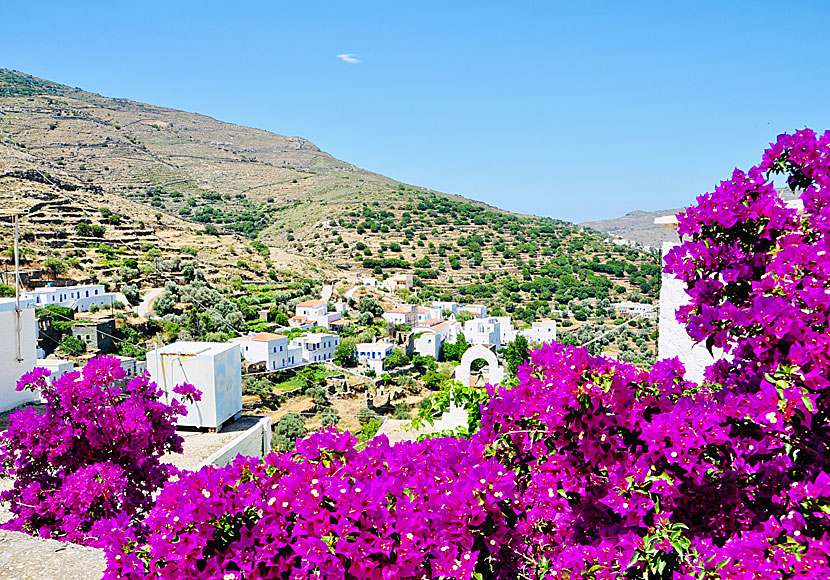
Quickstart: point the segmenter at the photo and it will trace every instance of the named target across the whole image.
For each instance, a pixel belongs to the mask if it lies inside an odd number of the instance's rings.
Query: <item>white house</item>
[[[69,360],[51,358],[49,359],[39,359],[36,364],[36,367],[40,368],[44,368],[50,371],[49,382],[52,383],[62,376],[74,370],[74,362]]]
[[[341,343],[339,337],[333,334],[325,333],[315,333],[293,339],[289,346],[295,348],[299,347],[301,359],[303,363],[315,363],[333,360],[337,346]]]
[[[411,290],[413,287],[413,274],[396,274],[387,279],[382,282],[382,286],[390,291],[403,290],[401,289]]]
[[[468,312],[472,314],[476,318],[483,318],[487,317],[488,309],[483,305],[473,304],[461,306],[460,310]]]
[[[504,345],[514,341],[517,335],[517,332],[512,323],[511,317],[507,316],[502,316],[500,317],[496,317],[499,323],[501,336],[500,337],[501,344]]]
[[[364,286],[372,287],[376,287],[378,285],[378,281],[376,278],[372,277],[364,277],[362,280]]]
[[[321,300],[309,300],[296,304],[296,315],[289,320],[290,326],[306,329],[316,326],[322,326],[329,330],[332,323],[342,319],[342,313],[344,309],[328,312],[328,302]]]
[[[433,308],[421,306],[418,306],[417,311],[417,322],[422,323],[429,320],[442,319],[442,313],[441,309],[437,308]]]
[[[438,361],[440,355],[442,342],[439,334],[432,330],[416,330],[414,342],[414,349],[420,356],[431,357]]]
[[[556,340],[557,328],[555,321],[543,321],[539,322],[533,322],[531,328],[523,331],[523,334],[529,343],[550,343]]]
[[[71,308],[78,312],[87,312],[93,304],[101,307],[108,306],[117,299],[115,293],[106,293],[103,285],[99,284],[82,285],[59,287],[47,287],[35,289],[24,295],[28,298],[34,298],[36,306],[40,308],[50,305],[54,305]]]
[[[359,343],[356,345],[357,355],[359,363],[373,370],[378,374],[383,371],[383,360],[394,351],[394,347],[391,343],[385,342],[375,342],[373,343]]]
[[[189,382],[202,392],[201,401],[186,404],[187,415],[179,418],[178,425],[218,429],[226,422],[241,413],[242,407],[240,344],[231,343],[181,341],[147,352],[147,369],[151,378],[165,393],[165,402],[169,403],[172,398],[181,399],[173,390],[177,385]]]
[[[464,334],[468,343],[475,345],[495,345],[497,348],[501,346],[501,330],[499,321],[495,318],[475,318],[464,323]]]
[[[613,305],[618,316],[624,315],[650,319],[657,319],[658,315],[657,306],[650,304],[644,304],[627,301],[625,302],[617,303]]]
[[[399,305],[386,312],[382,315],[383,319],[390,323],[408,326],[414,326],[418,321],[418,305],[410,305]]]
[[[251,334],[231,339],[231,341],[239,344],[242,356],[248,361],[265,363],[266,370],[274,371],[292,367],[303,363],[301,349],[289,349],[288,339],[285,335],[263,332],[255,334]]]
[[[38,329],[35,316],[35,301],[32,297],[20,299],[19,328],[16,298],[0,298],[0,334],[3,338],[0,350],[0,411],[7,410],[25,403],[39,400],[39,394],[28,391],[16,391],[15,387],[19,378],[34,368],[37,361],[37,347]]]
[[[317,299],[300,302],[296,305],[295,310],[296,315],[305,317],[310,319],[327,314],[327,302]]]
[[[458,303],[454,302],[450,302],[434,301],[432,304],[433,308],[436,308],[442,311],[442,313],[447,312],[453,315],[457,314],[460,308]]]
[[[462,331],[461,323],[454,321],[443,321],[436,324],[428,326],[427,328],[437,333],[440,338],[442,343],[450,343],[455,344],[459,335]]]

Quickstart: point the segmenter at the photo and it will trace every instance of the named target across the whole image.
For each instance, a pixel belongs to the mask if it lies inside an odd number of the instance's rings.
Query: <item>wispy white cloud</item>
[[[350,53],[346,53],[342,54],[337,54],[337,58],[341,59],[344,63],[355,64],[361,63],[356,54]]]

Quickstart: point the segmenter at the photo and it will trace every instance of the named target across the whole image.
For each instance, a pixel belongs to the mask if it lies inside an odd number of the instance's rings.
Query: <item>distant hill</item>
[[[665,237],[666,233],[664,226],[654,224],[654,218],[678,214],[683,208],[656,211],[648,212],[639,210],[633,211],[620,218],[585,222],[582,225],[618,238],[623,238],[637,242],[642,245],[654,248],[660,248]]]
[[[610,235],[617,238],[622,238],[635,241],[645,246],[656,248],[660,248],[667,235],[672,235],[667,233],[664,226],[654,224],[654,218],[676,215],[686,208],[680,208],[661,210],[648,212],[639,210],[633,211],[619,218],[584,222],[581,225]],[[796,197],[788,187],[777,188],[779,196],[786,201],[792,200]]]

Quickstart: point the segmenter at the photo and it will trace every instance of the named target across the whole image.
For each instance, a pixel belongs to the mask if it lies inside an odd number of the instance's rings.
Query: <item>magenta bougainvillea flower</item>
[[[684,242],[667,257],[667,270],[686,282],[691,302],[676,313],[694,339],[728,354],[710,367],[701,386],[685,380],[678,360],[663,360],[647,371],[620,361],[590,356],[586,348],[543,344],[519,370],[517,380],[490,390],[470,438],[439,438],[392,446],[382,437],[358,450],[354,437],[330,429],[298,442],[296,450],[259,459],[240,458],[222,469],[211,466],[166,482],[151,509],[148,494],[168,477],[157,464],[158,453],[177,446],[164,423],[148,431],[139,413],[124,408],[123,419],[140,441],[167,442],[163,446],[132,443],[124,454],[115,418],[106,419],[107,430],[88,422],[85,432],[64,429],[56,419],[47,424],[63,435],[25,428],[40,421],[31,411],[9,432],[4,459],[8,474],[28,473],[10,496],[19,522],[30,531],[77,540],[92,534],[108,553],[107,579],[201,579],[382,580],[386,579],[539,580],[765,580],[830,578],[830,137],[807,130],[779,137],[756,168],[739,171],[678,216]],[[92,417],[114,401],[106,386],[112,373],[105,364],[68,380],[52,397],[68,408],[77,406]],[[782,172],[803,203],[802,210],[783,203],[769,178]],[[148,450],[153,474],[148,484],[135,479],[137,457]],[[105,462],[77,459],[91,449],[108,449]],[[23,382],[43,383],[38,370]],[[115,513],[117,505],[133,506],[131,511]]]
[[[170,406],[161,401],[162,392],[145,375],[131,379],[123,390],[113,387],[112,382],[126,377],[116,357],[101,357],[92,360],[79,372],[68,373],[50,383],[48,370],[37,368],[20,379],[17,389],[39,390],[46,401],[45,409],[32,407],[12,415],[10,428],[0,436],[0,476],[13,477],[14,487],[0,495],[10,506],[14,517],[2,527],[47,537],[87,544],[96,544],[101,534],[115,526],[129,525],[141,519],[152,504],[152,494],[177,471],[173,466],[159,462],[164,453],[181,452],[182,439],[175,433],[176,417],[185,413],[185,406],[175,399]],[[178,391],[184,401],[201,395],[191,385],[184,385]]]

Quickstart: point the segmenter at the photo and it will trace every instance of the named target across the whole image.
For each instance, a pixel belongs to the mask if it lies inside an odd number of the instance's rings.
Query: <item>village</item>
[[[135,331],[156,324],[169,328],[169,302],[175,302],[176,286],[144,289],[138,297],[107,289],[107,284],[36,281],[32,287],[22,286],[19,275],[5,280],[14,283],[15,296],[0,299],[0,332],[15,339],[15,351],[2,353],[0,376],[0,411],[38,402],[36,394],[14,391],[17,378],[34,366],[49,369],[53,381],[99,355],[116,356],[129,379],[145,372],[166,391],[182,381],[194,382],[202,391],[234,393],[233,400],[243,401],[246,409],[270,414],[275,430],[286,413],[298,413],[311,429],[327,424],[334,411],[341,428],[364,431],[367,437],[380,430],[384,420],[408,421],[420,403],[445,382],[462,379],[465,385],[483,386],[500,372],[481,360],[490,357],[503,366],[505,349],[519,338],[530,346],[557,340],[557,321],[550,319],[515,325],[510,315],[491,316],[486,305],[437,300],[421,303],[412,273],[403,272],[379,278],[362,275],[316,286],[317,298],[304,295],[288,304],[291,316],[273,317],[273,308],[261,310],[260,320],[247,324],[248,330],[230,329],[221,341],[177,337],[172,333],[156,333],[151,342],[142,342]],[[625,301],[614,304],[615,317],[624,320],[656,321],[658,310],[655,304]],[[312,397],[304,397],[310,385],[297,383],[298,372],[307,367],[329,391],[326,405],[313,404]],[[243,410],[240,403],[234,409],[212,419],[200,418],[192,427],[219,430]],[[471,346],[478,355],[471,368],[462,369],[461,356]],[[329,420],[321,421],[323,408],[328,408]],[[372,418],[368,429],[365,418]]]

